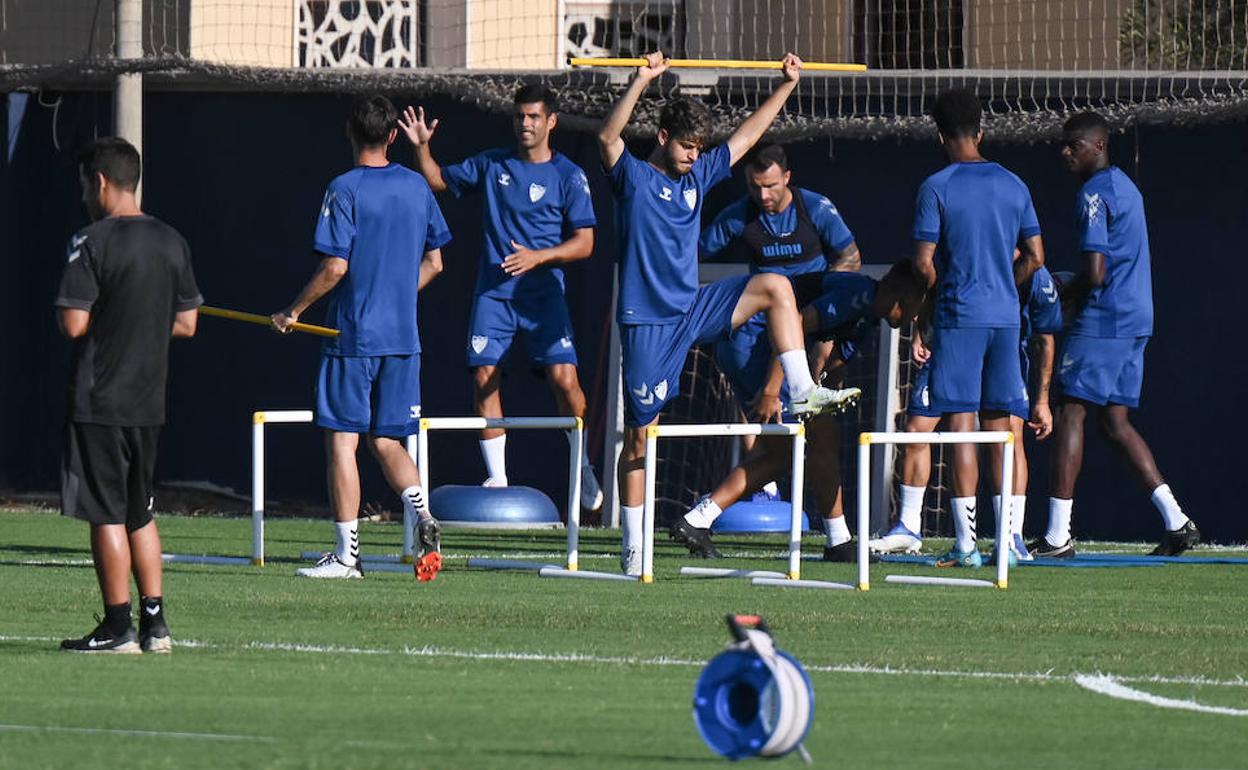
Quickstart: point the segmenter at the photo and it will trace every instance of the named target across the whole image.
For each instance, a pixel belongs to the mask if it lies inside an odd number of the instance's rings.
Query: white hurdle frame
[[[567,522],[567,571],[574,572],[579,569],[579,536],[582,457],[584,453],[584,423],[581,417],[514,417],[494,418],[472,417],[443,417],[421,418],[419,433],[415,436],[416,442],[415,462],[420,472],[422,483],[427,490],[432,490],[428,441],[430,432],[437,430],[528,429],[555,429],[567,431],[569,439],[569,472]],[[413,545],[412,522],[405,510],[402,560],[411,561]],[[409,436],[409,454],[413,450]]]
[[[780,435],[792,437],[792,473],[790,546],[788,578],[795,581],[800,578],[803,496],[804,491],[805,425],[799,424],[726,423],[722,424],[702,424],[652,425],[647,428],[644,472],[645,484],[643,508],[643,546],[641,583],[653,583],[653,569],[655,510],[655,490],[657,479],[657,444],[659,438],[696,437],[726,437]]]
[[[584,449],[584,423],[580,417],[523,417],[507,418],[446,417],[421,419],[419,433],[407,437],[407,450],[417,465],[423,486],[430,491],[428,435],[431,430],[479,430],[487,428],[518,429],[560,429],[569,432],[569,485],[567,538],[568,546],[567,569],[575,572],[579,567],[580,471]],[[314,416],[310,410],[267,410],[253,412],[252,429],[252,565],[264,566],[265,425],[271,424],[313,423]],[[405,510],[403,528],[403,551],[400,562],[411,563],[414,544],[412,521]]]
[[[1001,506],[996,522],[996,588],[1006,589],[1008,585],[1008,531],[1010,530],[1015,438],[1012,431],[978,431],[946,432],[864,432],[859,435],[858,464],[858,590],[869,591],[868,546],[870,528],[871,448],[878,445],[921,444],[1003,444],[1001,476]]]

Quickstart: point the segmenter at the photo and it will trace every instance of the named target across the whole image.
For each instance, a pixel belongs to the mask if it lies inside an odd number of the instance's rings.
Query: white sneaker
[[[508,481],[506,477],[496,477],[490,476],[480,485],[483,487],[508,487]]]
[[[350,565],[340,560],[334,552],[330,552],[323,555],[315,566],[297,570],[296,575],[303,577],[329,579],[362,579],[363,574],[358,563],[354,565]]]
[[[790,402],[790,411],[793,416],[801,418],[811,417],[825,413],[840,413],[845,411],[858,401],[861,396],[861,390],[856,387],[837,389],[830,389],[820,386],[815,386],[802,396]]]
[[[883,537],[870,540],[868,544],[870,551],[882,554],[902,552],[914,554],[920,551],[922,544],[922,540],[920,536],[912,532],[899,522]]]
[[[604,503],[604,495],[593,468],[589,465],[583,465],[581,475],[581,507],[585,510],[593,512],[600,510]]]
[[[642,554],[640,548],[632,547],[623,547],[620,556],[620,564],[622,572],[626,575],[634,577],[640,577],[642,573]]]

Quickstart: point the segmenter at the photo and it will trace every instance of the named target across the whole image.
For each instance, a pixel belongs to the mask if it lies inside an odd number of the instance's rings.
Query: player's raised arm
[[[652,81],[668,69],[670,60],[661,53],[653,52],[646,55],[647,64],[639,67],[633,80],[602,124],[597,137],[602,161],[605,169],[612,170],[625,150],[622,134],[641,95]]]
[[[399,118],[399,125],[413,146],[418,169],[435,192],[444,192],[448,187],[443,178],[440,166],[432,156],[430,145],[431,139],[439,124],[439,120],[435,119],[430,123],[426,123],[423,106],[415,109],[408,105]]]
[[[788,52],[781,61],[784,79],[773,92],[729,137],[727,142],[730,152],[730,164],[735,165],[759,140],[771,125],[798,83],[802,63],[799,57]]]

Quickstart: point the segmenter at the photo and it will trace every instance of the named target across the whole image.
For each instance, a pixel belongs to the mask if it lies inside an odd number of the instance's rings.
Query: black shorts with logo
[[[70,421],[67,425],[65,449],[62,461],[61,503],[63,515],[82,519],[94,525],[110,525],[125,524],[128,531],[133,532],[147,525],[152,519],[152,484],[160,426],[114,426]]]

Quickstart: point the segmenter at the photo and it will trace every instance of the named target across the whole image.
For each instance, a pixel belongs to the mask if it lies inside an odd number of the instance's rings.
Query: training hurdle
[[[643,504],[643,544],[641,582],[653,583],[654,530],[655,522],[655,490],[657,479],[657,446],[659,438],[726,437],[779,435],[792,437],[792,478],[791,505],[792,517],[790,530],[788,579],[800,579],[802,502],[804,487],[805,427],[801,424],[783,424],[723,423],[716,424],[653,425],[647,428],[644,472],[645,484]]]
[[[1013,484],[1014,435],[1011,431],[919,432],[864,432],[859,435],[858,468],[858,590],[869,590],[868,552],[870,501],[870,454],[872,446],[880,445],[884,446],[906,444],[1002,444],[1001,493],[1001,506],[996,522],[996,587],[1004,590],[1008,586],[1009,535],[1011,516],[1010,510]],[[951,585],[945,580],[941,584]]]

